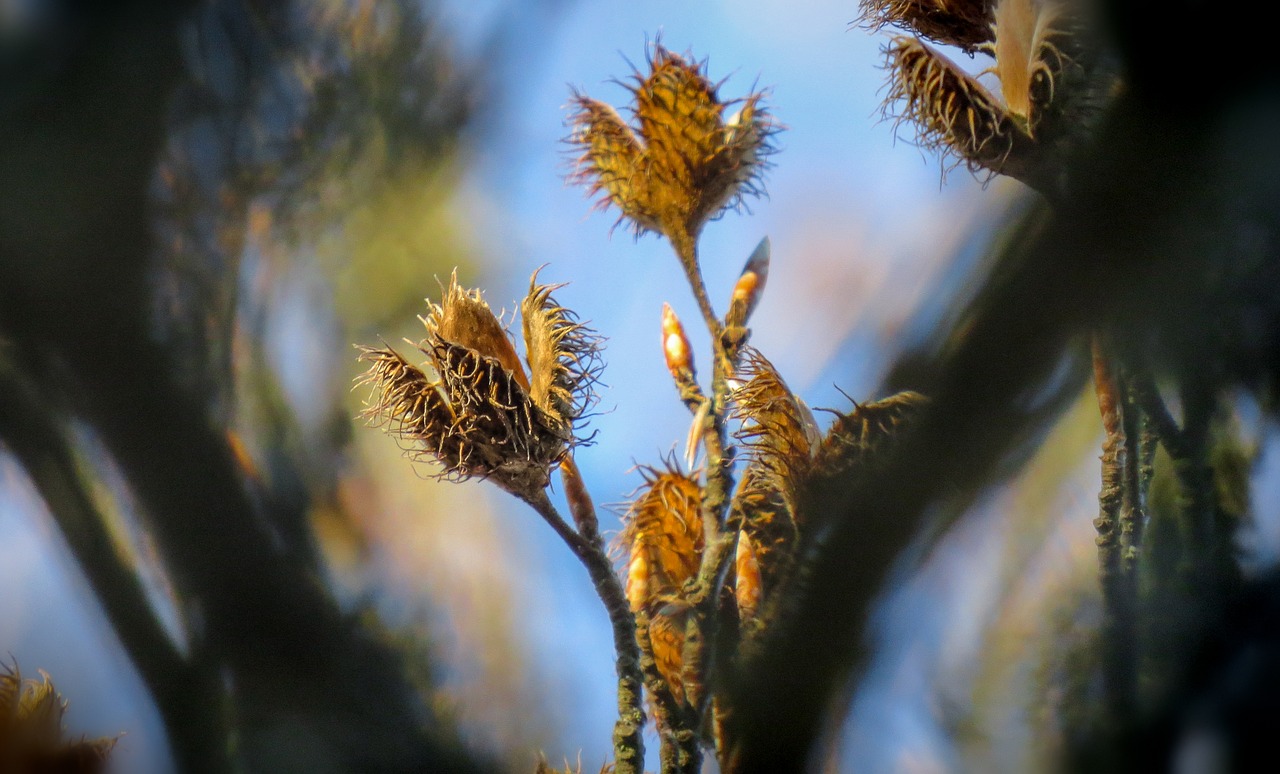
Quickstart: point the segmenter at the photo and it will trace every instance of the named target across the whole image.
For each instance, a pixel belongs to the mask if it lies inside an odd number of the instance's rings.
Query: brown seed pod
[[[360,348],[360,359],[371,364],[359,382],[373,389],[363,416],[406,443],[409,454],[440,463],[442,479],[461,480],[473,477],[489,478],[511,493],[526,497],[548,485],[551,470],[575,442],[574,425],[588,401],[596,372],[595,337],[550,298],[550,287],[534,285],[524,305],[531,365],[539,389],[534,390],[505,329],[477,291],[462,290],[454,280],[423,321],[428,336],[416,346],[427,357],[426,368],[418,368],[390,347]]]
[[[683,612],[663,613],[659,612],[652,615],[650,619],[649,631],[652,655],[659,672],[667,683],[676,702],[684,702],[685,696],[683,677],[683,651],[686,638],[686,616]]]
[[[817,458],[817,467],[828,473],[842,472],[873,458],[882,458],[889,447],[913,418],[929,401],[925,396],[913,391],[903,391],[884,399],[855,405],[851,413],[832,412],[836,418],[823,439]]]
[[[862,20],[875,29],[892,26],[907,30],[933,41],[959,47],[970,53],[992,39],[991,20],[995,0],[861,0]]]
[[[761,465],[761,475],[768,477],[768,486],[789,498],[810,468],[820,440],[819,432],[811,412],[801,399],[792,393],[772,364],[757,350],[747,347],[743,352],[743,366],[740,374],[746,378],[744,384],[732,392],[734,414],[744,421],[743,427],[734,435]]]
[[[778,130],[764,105],[762,93],[753,92],[741,101],[741,108],[727,121],[724,115],[727,104],[718,97],[717,86],[707,79],[703,66],[656,44],[648,63],[649,72],[634,74],[634,111],[639,130],[633,129],[608,105],[575,93],[569,142],[581,151],[571,180],[589,185],[592,191],[605,194],[603,201],[614,204],[638,234],[652,230],[661,231],[674,241],[697,236],[704,224],[740,202],[744,196],[762,194],[760,175],[772,150],[769,138]]]
[[[747,621],[755,618],[763,596],[762,575],[756,551],[749,533],[744,530],[739,533],[735,558],[734,593],[740,620]]]
[[[63,720],[67,705],[46,674],[41,672],[41,681],[24,680],[16,667],[0,665],[0,771],[37,772],[54,771],[72,774],[96,774],[105,771],[109,754],[115,743],[113,738],[69,740],[64,739]]]
[[[644,481],[635,494],[623,518],[624,526],[617,542],[628,551],[628,581],[625,591],[633,609],[638,610],[657,601],[678,595],[685,582],[697,574],[700,564],[704,538],[700,511],[702,491],[697,479],[680,471],[670,462],[660,468],[640,467]]]
[[[758,597],[764,600],[789,572],[798,528],[789,500],[771,483],[776,479],[758,457],[753,457],[748,463],[734,497],[731,509],[732,519],[741,525],[741,537],[749,538],[751,553],[758,572]],[[749,621],[748,616],[742,615],[743,622]],[[754,609],[761,609],[758,602]]]
[[[568,118],[573,131],[569,141],[581,149],[570,181],[588,186],[592,195],[600,194],[596,205],[606,209],[610,203],[620,211],[619,221],[629,220],[637,236],[648,231],[661,231],[658,212],[651,198],[644,149],[634,131],[610,105],[576,93],[570,102],[576,111]]]
[[[900,124],[905,120],[916,127],[916,143],[923,148],[940,152],[966,164],[973,171],[984,169],[994,172],[1002,172],[1013,154],[1033,145],[1030,136],[983,85],[933,48],[916,38],[896,37],[886,50],[887,66],[891,77],[884,113]]]

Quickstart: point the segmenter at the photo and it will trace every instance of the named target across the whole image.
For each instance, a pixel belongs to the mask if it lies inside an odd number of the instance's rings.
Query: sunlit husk
[[[551,294],[562,285],[537,284],[537,273],[531,279],[529,291],[521,306],[522,325],[530,376],[530,396],[535,404],[554,420],[568,427],[580,419],[593,400],[593,386],[597,382],[601,366],[599,357],[600,339],[592,330],[582,323],[572,311],[558,304]]]
[[[685,698],[684,682],[682,677],[683,667],[683,652],[686,639],[685,635],[686,615],[678,613],[674,614],[656,613],[650,618],[649,635],[653,657],[658,670],[668,685],[674,698],[679,702],[683,702]]]
[[[982,168],[998,173],[1011,155],[1023,144],[1030,142],[1030,137],[1010,116],[996,98],[980,83],[934,49],[916,38],[899,37],[894,39],[886,51],[891,80],[885,104],[885,113],[899,123],[906,121],[916,126],[916,141],[921,147],[951,155],[974,170]]]
[[[568,119],[573,130],[569,141],[580,149],[571,178],[574,182],[587,185],[593,195],[600,195],[599,203],[603,208],[612,204],[620,211],[620,218],[629,221],[637,235],[650,231],[660,231],[658,213],[651,196],[643,146],[634,131],[610,105],[581,95],[575,95],[571,103],[575,111]]]
[[[650,615],[649,637],[652,657],[676,699],[683,702],[684,692],[681,676],[684,639],[684,615],[680,612],[679,595],[684,584],[698,573],[704,538],[700,511],[702,491],[697,480],[668,464],[661,468],[641,468],[644,479],[624,517],[624,528],[618,539],[629,555],[625,594],[634,610],[647,610]]]
[[[695,236],[707,221],[741,202],[744,196],[762,194],[761,174],[773,149],[769,140],[777,129],[757,92],[742,100],[742,107],[727,123],[724,115],[727,104],[719,99],[716,86],[706,78],[703,67],[659,45],[655,45],[646,73],[635,73],[632,87],[638,131],[633,131],[609,105],[575,94],[570,141],[582,151],[573,178],[606,195],[638,233],[655,229],[674,239]]]
[[[941,43],[957,46],[971,52],[992,38],[991,15],[995,0],[861,0],[862,18],[875,28],[891,25],[914,32],[925,38]]]
[[[740,531],[738,538],[735,559],[734,586],[734,594],[740,621],[747,621],[755,618],[763,595],[762,577],[758,559],[751,536],[745,531]]]
[[[426,358],[426,368],[418,368],[390,347],[361,348],[360,359],[370,364],[359,383],[372,389],[364,414],[371,424],[381,426],[405,443],[409,454],[440,463],[439,476],[453,481],[482,476],[516,494],[525,496],[548,485],[550,472],[575,442],[574,425],[588,401],[595,374],[594,337],[550,297],[550,288],[535,285],[525,303],[527,340],[530,344],[530,364],[538,385],[535,391],[502,324],[476,291],[466,291],[452,281],[440,304],[433,304],[423,322],[428,336],[416,346]]]
[[[774,485],[775,475],[756,457],[749,461],[733,499],[731,511],[734,519],[741,527],[742,535],[749,539],[752,558],[758,573],[758,593],[750,588],[747,593],[763,599],[780,583],[790,569],[793,550],[798,534],[798,528],[789,499]]]
[[[741,376],[745,378],[744,384],[733,392],[732,398],[735,404],[735,415],[744,420],[743,428],[736,433],[736,437],[761,465],[761,474],[769,476],[769,486],[789,496],[796,485],[810,470],[820,437],[811,412],[799,397],[792,393],[771,363],[755,349],[744,349]]]
[[[473,350],[481,355],[495,360],[512,375],[526,390],[529,384],[520,361],[505,327],[482,297],[479,290],[467,290],[458,285],[455,271],[439,305],[429,302],[429,314],[421,319],[430,336]]]
[[[625,591],[634,610],[678,593],[685,582],[696,574],[699,568],[703,546],[703,529],[700,512],[702,493],[698,480],[669,466],[662,468],[641,468],[645,481],[637,491],[624,517],[624,527],[618,541],[628,551],[629,573]]]

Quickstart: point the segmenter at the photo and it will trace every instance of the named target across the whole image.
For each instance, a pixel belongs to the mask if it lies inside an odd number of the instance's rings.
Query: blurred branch
[[[179,769],[186,771],[227,771],[231,769],[221,683],[215,673],[182,656],[154,613],[138,574],[123,561],[104,522],[84,487],[62,429],[54,423],[55,410],[41,399],[35,385],[6,360],[0,360],[0,436],[34,482],[126,651],[159,708]]]
[[[238,752],[262,770],[278,770],[302,751],[324,765],[359,771],[474,770],[481,767],[432,713],[405,678],[399,655],[339,609],[320,579],[279,545],[268,514],[256,507],[224,434],[208,420],[207,407],[194,391],[177,383],[175,353],[155,340],[150,300],[148,185],[166,129],[166,106],[181,71],[175,31],[185,4],[138,2],[84,14],[54,75],[0,113],[0,268],[0,329],[11,339],[18,359],[37,366],[31,373],[40,393],[56,397],[95,426],[138,497],[180,594],[194,615],[193,640],[231,687],[235,719],[242,741]]]
[[[1222,196],[1239,203],[1266,188],[1237,184],[1229,177],[1255,168],[1225,163],[1210,127],[1211,113],[1175,114],[1130,90],[1111,106],[1090,146],[1073,159],[1069,190],[1050,216],[1042,212],[1021,225],[1000,256],[993,278],[945,337],[947,343],[916,388],[933,398],[930,406],[877,479],[849,490],[829,504],[845,518],[808,547],[794,584],[795,604],[768,635],[765,650],[737,688],[740,731],[734,771],[773,771],[803,759],[815,766],[851,679],[869,658],[868,625],[875,601],[906,550],[928,525],[937,535],[982,490],[1003,475],[1020,440],[1032,437],[1081,383],[1084,371],[1069,360],[1065,378],[1059,375],[1073,337],[1105,322],[1132,341],[1153,330],[1166,342],[1185,342],[1171,353],[1193,364],[1214,345],[1206,337],[1221,309],[1205,276],[1230,248],[1220,239],[1248,209],[1230,210]],[[1264,123],[1232,128],[1253,133],[1236,139],[1261,143]]]

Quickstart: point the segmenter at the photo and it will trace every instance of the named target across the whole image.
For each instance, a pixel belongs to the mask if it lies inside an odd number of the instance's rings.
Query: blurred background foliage
[[[788,681],[814,680],[795,700],[850,709],[825,757],[854,771],[1046,770],[1088,745],[1081,710],[1103,700],[1095,673],[1101,612],[1094,544],[1100,426],[1077,335],[1100,319],[1131,329],[1170,380],[1212,361],[1243,443],[1214,464],[1250,481],[1237,543],[1250,579],[1266,578],[1280,547],[1271,371],[1274,367],[1275,145],[1258,131],[1275,113],[1273,72],[1261,64],[1203,105],[1169,97],[1190,63],[1160,69],[1159,40],[1196,38],[1182,20],[1140,18],[1134,2],[1106,4],[1135,94],[1103,128],[1096,153],[1081,155],[1078,195],[1055,218],[1020,185],[952,174],[939,190],[936,167],[875,122],[878,40],[847,27],[857,4],[826,2],[790,15],[760,2],[618,10],[606,4],[220,0],[91,4],[0,0],[0,586],[0,644],[28,673],[47,668],[75,709],[67,721],[78,734],[126,734],[114,753],[120,771],[530,770],[537,749],[595,766],[607,753],[611,685],[606,627],[583,578],[531,522],[482,484],[451,487],[420,479],[388,439],[358,427],[352,342],[417,336],[415,316],[451,269],[500,300],[514,296],[537,264],[554,258],[554,280],[574,279],[561,298],[611,336],[600,446],[580,460],[598,501],[618,500],[636,481],[624,471],[665,451],[686,430],[656,347],[659,303],[690,304],[661,245],[614,237],[576,193],[557,194],[564,81],[619,75],[647,31],[713,53],[713,71],[777,83],[776,112],[791,128],[756,221],[728,218],[708,233],[708,284],[723,289],[765,227],[780,255],[754,339],[813,405],[846,405],[833,381],[860,400],[888,386],[930,387],[943,405],[914,479],[889,477],[866,501],[909,490],[883,512],[895,525],[835,536],[840,553],[817,568],[849,622],[806,644],[833,656],[789,661],[760,692],[763,719]],[[829,71],[812,62],[847,50]],[[1213,262],[1232,249],[1252,260]]]

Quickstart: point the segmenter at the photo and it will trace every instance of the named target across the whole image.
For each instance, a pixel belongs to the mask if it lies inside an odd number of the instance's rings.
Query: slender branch
[[[1099,515],[1093,523],[1098,533],[1099,575],[1104,604],[1103,639],[1104,660],[1103,673],[1109,707],[1115,719],[1126,717],[1132,705],[1135,673],[1132,663],[1133,644],[1133,611],[1123,568],[1124,504],[1126,498],[1126,471],[1130,465],[1122,412],[1123,398],[1118,376],[1099,336],[1095,335],[1093,342],[1093,365],[1095,386],[1105,433],[1102,454],[1102,483],[1099,495]]]
[[[615,772],[622,774],[642,774],[644,765],[644,748],[642,734],[645,718],[643,703],[643,675],[641,671],[641,656],[636,635],[636,622],[598,531],[594,510],[574,463],[570,460],[560,466],[567,491],[572,491],[570,499],[576,520],[585,533],[576,532],[562,517],[543,490],[525,499],[565,542],[586,568],[612,624],[616,657],[618,715],[613,734]]]
[[[1129,373],[1129,386],[1131,398],[1141,409],[1149,424],[1150,430],[1161,445],[1165,447],[1172,457],[1185,457],[1189,452],[1183,433],[1174,419],[1159,392],[1153,376],[1147,368],[1140,366],[1131,366]]]
[[[713,675],[717,636],[716,606],[736,544],[737,530],[723,534],[728,507],[734,484],[732,475],[733,451],[727,442],[725,419],[728,396],[728,377],[733,368],[724,341],[724,327],[711,305],[700,269],[696,240],[686,234],[673,237],[672,244],[684,270],[709,332],[714,353],[710,404],[702,414],[704,423],[701,433],[706,454],[707,467],[701,512],[704,529],[704,552],[698,575],[686,599],[691,605],[683,654],[683,678],[687,699],[699,728],[710,706],[709,677]]]

